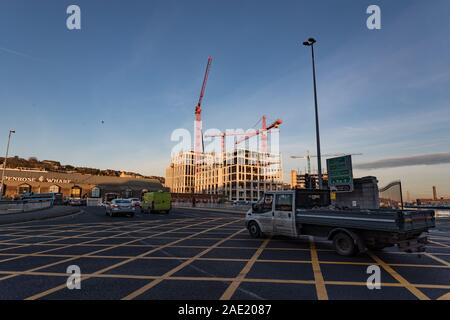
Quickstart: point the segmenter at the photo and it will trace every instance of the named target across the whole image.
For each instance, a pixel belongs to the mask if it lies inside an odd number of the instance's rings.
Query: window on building
[[[59,193],[60,191],[60,187],[56,185],[53,185],[49,187],[49,192],[52,193]]]
[[[19,185],[18,188],[18,194],[28,193],[31,192],[31,186],[27,184],[22,184],[24,185]]]
[[[71,197],[74,198],[81,198],[81,188],[77,186],[73,186],[75,187],[72,187],[71,192]]]
[[[100,196],[100,188],[98,187],[93,187],[91,191],[91,197],[95,198],[99,198]]]

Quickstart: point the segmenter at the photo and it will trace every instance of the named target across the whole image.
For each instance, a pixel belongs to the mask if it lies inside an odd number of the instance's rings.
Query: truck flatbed
[[[390,232],[401,232],[405,233],[419,231],[424,231],[431,227],[434,227],[434,211],[430,210],[419,211],[409,210],[345,210],[313,209],[296,209],[296,214],[295,219],[297,224],[309,224],[333,226],[346,228],[359,229],[366,229]]]

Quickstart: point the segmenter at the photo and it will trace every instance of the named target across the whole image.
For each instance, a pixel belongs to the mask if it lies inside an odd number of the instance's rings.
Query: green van
[[[157,192],[148,192],[144,194],[143,199],[141,206],[142,212],[147,213],[161,212],[165,213],[169,213],[171,209],[171,192],[159,191]]]

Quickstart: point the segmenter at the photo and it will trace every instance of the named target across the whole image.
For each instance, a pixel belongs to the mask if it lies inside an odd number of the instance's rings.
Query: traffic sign
[[[352,168],[352,164],[351,155],[347,155],[345,156],[327,159],[328,183],[329,188],[334,190],[337,192],[352,192],[354,189]]]

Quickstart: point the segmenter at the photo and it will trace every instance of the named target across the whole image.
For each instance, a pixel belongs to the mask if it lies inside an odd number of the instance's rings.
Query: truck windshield
[[[265,194],[265,195],[261,204],[261,213],[272,211],[273,198],[273,194]]]

